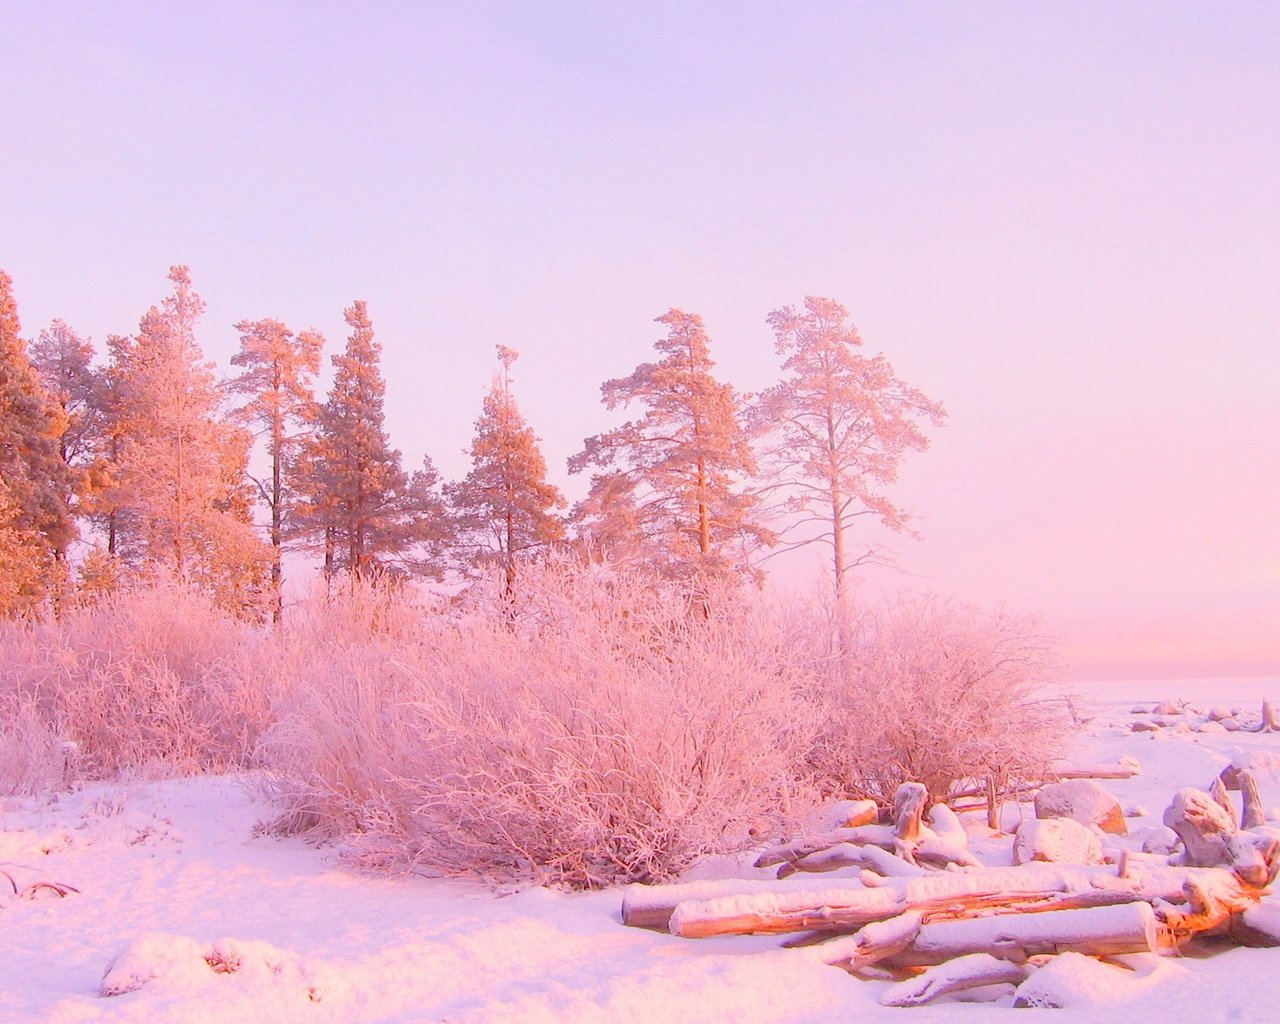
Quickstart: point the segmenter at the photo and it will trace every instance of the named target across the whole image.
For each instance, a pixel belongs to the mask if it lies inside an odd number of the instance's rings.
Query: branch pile
[[[965,988],[1018,984],[1048,959],[1067,952],[1105,958],[1127,954],[1175,952],[1196,936],[1214,934],[1245,945],[1250,931],[1239,924],[1244,913],[1255,907],[1280,870],[1280,842],[1261,831],[1241,830],[1212,795],[1191,788],[1178,791],[1163,819],[1181,841],[1182,850],[1167,863],[1119,857],[1119,863],[1094,866],[1031,862],[1012,867],[983,867],[966,847],[964,830],[949,807],[935,805],[924,823],[925,787],[907,782],[896,793],[890,824],[841,827],[822,837],[783,845],[762,855],[756,866],[780,865],[778,881],[739,881],[631,888],[623,899],[624,924],[665,929],[687,938],[745,934],[792,934],[787,946],[806,946],[808,954],[862,977],[890,977],[900,981],[883,998],[888,1005],[918,1005]],[[797,873],[858,867],[859,873],[825,886],[802,885]]]

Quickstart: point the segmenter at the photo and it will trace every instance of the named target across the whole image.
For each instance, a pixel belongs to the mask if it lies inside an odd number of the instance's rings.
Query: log
[[[861,846],[848,843],[843,843],[782,865],[777,874],[778,879],[784,879],[797,872],[828,872],[847,867],[857,867],[874,872],[885,877],[911,877],[925,874],[924,869],[876,846]]]
[[[1261,710],[1261,720],[1255,731],[1266,733],[1280,732],[1280,715],[1277,715],[1269,700],[1263,700]]]
[[[1164,823],[1177,834],[1183,845],[1182,861],[1190,866],[1228,868],[1247,886],[1260,889],[1274,881],[1280,869],[1280,844],[1269,837],[1239,832],[1232,817],[1208,794],[1192,788],[1180,789],[1164,815]]]
[[[1175,949],[1179,941],[1173,930],[1157,918],[1155,910],[1147,902],[1131,902],[1118,905],[1059,910],[1033,914],[1014,914],[936,922],[923,925],[909,949],[888,959],[897,966],[924,966],[938,964],[969,953],[982,952],[1021,964],[1033,955],[1078,952],[1100,957],[1140,952],[1156,952]]]
[[[1245,769],[1240,771],[1238,777],[1242,799],[1241,826],[1244,830],[1260,827],[1265,824],[1265,815],[1262,800],[1257,782],[1251,771]]]
[[[1234,816],[1235,810],[1227,789],[1226,785],[1220,775],[1214,777],[1209,789],[1209,794],[1229,815]]]
[[[784,889],[719,898],[681,901],[670,915],[670,932],[686,937],[755,933],[775,934],[798,931],[846,932],[917,909],[928,918],[955,917],[982,911],[1033,912],[1112,905],[1134,901],[1162,899],[1172,904],[1186,901],[1186,883],[1192,879],[1226,899],[1254,898],[1235,873],[1219,868],[1136,868],[1130,864],[1126,878],[1120,878],[1112,867],[1086,868],[1038,863],[1024,866],[929,874],[920,877],[886,879],[874,888]]]
[[[922,837],[924,811],[928,800],[928,791],[923,784],[915,782],[907,782],[900,785],[895,793],[893,805],[894,835],[901,845],[910,850]]]
[[[621,916],[623,925],[667,931],[672,911],[681,901],[704,900],[742,894],[758,894],[768,892],[798,890],[803,887],[795,882],[782,884],[770,879],[722,879],[660,885],[631,884],[622,891]]]
[[[972,953],[983,953],[1020,964],[1033,956],[1071,951],[1098,956],[1112,956],[1137,952],[1156,952],[1174,949],[1184,939],[1177,929],[1164,921],[1147,901],[1133,901],[1114,905],[1059,909],[1038,913],[969,917],[922,923],[912,930],[913,915],[905,915],[877,926],[885,930],[868,941],[861,934],[840,939],[814,949],[824,962],[853,972],[872,964],[899,969],[935,965]]]
[[[921,1006],[954,992],[996,984],[1020,984],[1028,975],[1028,967],[984,953],[966,955],[930,968],[921,974],[893,985],[882,994],[880,1001],[882,1005],[894,1007],[908,1007]]]
[[[827,834],[809,837],[778,846],[761,854],[755,862],[754,867],[763,868],[783,864],[792,864],[811,855],[841,844],[872,845],[893,853],[897,838],[892,827],[876,825],[864,825],[855,827],[836,829]]]

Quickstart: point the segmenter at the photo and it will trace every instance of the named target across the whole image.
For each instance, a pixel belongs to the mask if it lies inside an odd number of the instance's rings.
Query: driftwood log
[[[1035,965],[1065,951],[1105,957],[1176,950],[1198,934],[1215,934],[1243,944],[1251,933],[1242,923],[1280,872],[1280,842],[1264,830],[1247,830],[1262,819],[1261,802],[1252,776],[1242,773],[1243,830],[1236,825],[1231,802],[1193,788],[1178,791],[1164,815],[1164,823],[1177,834],[1183,850],[1167,864],[1124,853],[1117,864],[1089,867],[1036,862],[1015,867],[982,867],[965,851],[969,866],[947,871],[926,871],[928,845],[963,850],[963,827],[947,807],[934,808],[925,824],[925,787],[906,783],[895,796],[892,825],[836,829],[827,836],[795,842],[762,855],[758,865],[779,865],[787,880],[743,881],[629,888],[623,900],[624,923],[667,928],[672,934],[689,938],[756,933],[793,935],[785,945],[854,973],[899,979],[900,983],[884,995],[886,1005],[918,1005],[966,988],[1020,983]],[[796,873],[850,866],[863,867],[860,876],[817,887]]]

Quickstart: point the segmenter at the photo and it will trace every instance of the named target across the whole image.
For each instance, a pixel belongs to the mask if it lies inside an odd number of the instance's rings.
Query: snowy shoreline
[[[91,1021],[446,1021],[721,1021],[802,1024],[846,1018],[886,1019],[907,1011],[943,1023],[1005,1012],[952,1001],[913,1011],[887,1009],[877,1002],[885,983],[864,981],[780,947],[780,937],[750,936],[691,941],[619,924],[620,890],[575,894],[535,889],[500,898],[473,883],[361,874],[345,868],[332,851],[253,833],[270,811],[237,777],[205,777],[161,782],[96,785],[53,800],[5,800],[0,837],[0,865],[21,887],[44,880],[76,887],[73,895],[0,899],[0,1020],[49,1024]],[[1093,764],[1130,756],[1142,763],[1140,776],[1104,783],[1130,811],[1130,838],[1135,844],[1156,827],[1176,787],[1204,787],[1232,759],[1261,751],[1280,767],[1280,736],[1173,727],[1156,732],[1132,732],[1132,707],[1167,699],[1256,710],[1264,697],[1280,701],[1280,681],[1260,679],[1155,681],[1075,684],[1092,717],[1073,749],[1072,761]],[[1153,958],[1128,973],[1092,962],[1072,968],[1077,998],[1062,1020],[1166,1021],[1171,1011],[1201,1021],[1270,1021],[1280,1000],[1280,950],[1233,948],[1207,958]],[[1259,779],[1269,817],[1280,813],[1280,771]],[[103,978],[114,961],[108,985],[122,994],[102,996]],[[724,865],[706,865],[697,875],[727,873]]]

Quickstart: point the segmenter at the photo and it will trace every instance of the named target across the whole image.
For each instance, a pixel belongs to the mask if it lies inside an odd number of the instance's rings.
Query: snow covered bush
[[[179,771],[245,764],[270,713],[267,688],[255,665],[258,633],[193,592],[172,585],[121,592],[92,606],[67,609],[58,621],[0,623],[0,700],[7,712],[0,727],[0,739],[10,751],[24,744],[28,750],[74,742],[79,771],[95,777],[138,768]]]
[[[933,798],[943,797],[957,782],[995,777],[999,786],[1012,779],[1042,777],[1060,753],[1069,721],[1064,704],[1045,689],[1054,669],[1050,647],[1033,620],[977,610],[961,604],[932,597],[913,596],[879,607],[853,610],[842,618],[836,615],[816,629],[814,647],[820,655],[812,664],[810,697],[825,709],[825,724],[810,758],[819,787],[826,793],[889,800],[900,783],[913,780],[925,784]]]
[[[475,600],[452,615],[424,615],[416,638],[333,645],[301,669],[264,751],[287,807],[282,825],[353,840],[369,858],[416,862],[429,870],[588,887],[619,881],[671,877],[705,854],[739,849],[778,829],[789,808],[807,795],[795,781],[817,721],[798,690],[788,635],[770,624],[764,603],[727,590],[714,596],[711,616],[674,584],[568,563],[525,569],[515,609]]]

